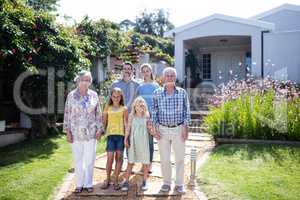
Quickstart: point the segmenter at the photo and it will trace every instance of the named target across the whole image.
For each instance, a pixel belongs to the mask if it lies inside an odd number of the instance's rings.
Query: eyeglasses
[[[89,79],[83,79],[79,81],[83,82],[91,82],[91,80]]]

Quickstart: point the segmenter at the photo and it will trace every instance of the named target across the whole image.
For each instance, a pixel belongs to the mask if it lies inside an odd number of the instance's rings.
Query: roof
[[[267,11],[254,16],[249,19],[258,20],[260,19],[268,16],[281,11],[286,10],[295,11],[299,11],[300,13],[300,5],[286,4],[284,4],[280,6]]]
[[[270,30],[274,29],[275,26],[274,23],[271,23],[253,19],[247,19],[243,18],[235,17],[219,14],[214,14],[212,15],[201,19],[182,26],[178,27],[167,32],[165,34],[166,37],[173,37],[174,32],[175,33],[178,33],[194,27],[208,22],[216,19],[226,21],[254,26],[265,29]]]

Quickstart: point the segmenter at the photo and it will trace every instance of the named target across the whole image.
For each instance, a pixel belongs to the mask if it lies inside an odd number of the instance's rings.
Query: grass
[[[61,183],[68,170],[72,165],[71,146],[67,143],[64,135],[54,135],[46,138],[42,138],[25,141],[24,142],[0,148],[0,199],[3,200],[24,199],[28,200],[33,199],[52,199],[55,190]],[[104,152],[104,140],[97,144],[97,154]]]
[[[208,199],[217,199],[222,200],[227,199],[284,200],[296,200],[300,199],[300,147],[283,145],[252,145],[222,145],[217,147],[207,162],[199,171],[199,177],[198,182],[201,189],[208,197]]]

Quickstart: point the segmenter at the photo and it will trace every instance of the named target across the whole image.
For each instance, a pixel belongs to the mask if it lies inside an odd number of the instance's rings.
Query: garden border
[[[275,140],[269,140],[251,139],[241,139],[223,138],[215,138],[216,145],[225,144],[278,144],[289,145],[293,145],[300,146],[300,141],[293,141]]]

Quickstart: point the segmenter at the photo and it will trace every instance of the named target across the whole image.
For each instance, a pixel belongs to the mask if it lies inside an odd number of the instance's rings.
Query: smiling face
[[[85,76],[80,77],[78,84],[79,89],[82,90],[87,90],[91,84],[91,81],[90,76],[87,75]]]
[[[123,78],[127,79],[131,77],[133,72],[132,66],[129,64],[124,64],[122,70],[122,72]]]
[[[145,101],[141,99],[137,99],[135,103],[134,101],[134,112],[139,116],[145,116],[145,115],[147,112],[147,107]]]
[[[169,70],[165,72],[163,77],[164,79],[164,84],[167,86],[175,86],[176,78],[176,73],[174,71],[170,70]]]
[[[120,105],[121,100],[122,96],[121,93],[117,92],[118,91],[113,91],[111,97],[111,98],[113,105]]]
[[[153,80],[152,79],[152,72],[150,68],[148,67],[142,67],[142,68],[141,72],[144,80],[147,81]]]

